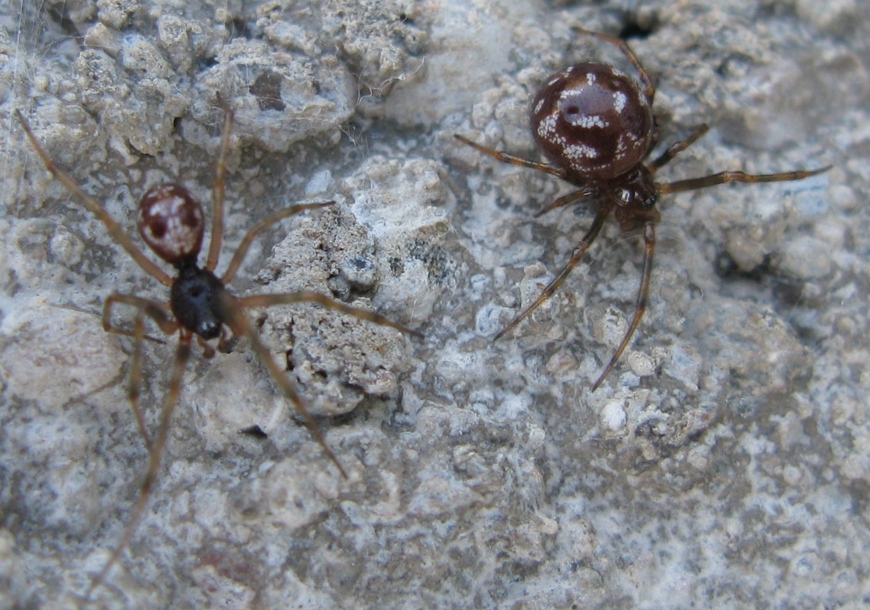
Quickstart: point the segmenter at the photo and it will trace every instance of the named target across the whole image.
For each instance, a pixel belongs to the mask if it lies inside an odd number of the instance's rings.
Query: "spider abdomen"
[[[609,65],[597,63],[579,63],[552,75],[538,92],[531,106],[530,124],[534,139],[553,164],[570,172],[573,177],[585,180],[609,180],[633,168],[643,159],[651,143],[653,125],[650,104],[633,79]]]
[[[195,261],[202,244],[204,232],[204,215],[201,206],[184,186],[169,183],[156,186],[148,190],[139,202],[137,225],[141,236],[152,251],[169,263],[177,267],[184,266]]]

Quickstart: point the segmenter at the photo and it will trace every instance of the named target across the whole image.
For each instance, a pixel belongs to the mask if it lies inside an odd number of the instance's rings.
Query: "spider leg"
[[[166,335],[173,335],[178,329],[178,324],[171,315],[166,304],[162,302],[134,295],[118,293],[113,293],[107,297],[104,303],[102,318],[103,327],[105,331],[126,336],[136,337],[135,332],[113,326],[111,320],[111,309],[117,303],[128,305],[143,312],[155,322]],[[160,339],[144,335],[142,339],[148,339],[160,343],[165,343]]]
[[[671,161],[675,156],[687,148],[705,134],[709,129],[708,125],[702,123],[685,139],[677,142],[672,145],[658,157],[647,165],[647,169],[652,173]]]
[[[230,353],[235,342],[235,338],[230,336],[230,333],[225,326],[221,328],[219,339],[218,338],[217,351],[224,353]]]
[[[274,380],[278,384],[285,395],[293,404],[297,412],[301,417],[311,436],[315,439],[339,470],[344,478],[348,479],[348,474],[326,442],[324,435],[296,390],[294,385],[286,374],[277,364],[272,354],[262,341],[245,314],[241,300],[236,298],[225,291],[219,296],[220,304],[228,323],[235,334],[243,334],[248,337],[255,352]]]
[[[755,183],[801,180],[827,171],[833,167],[829,165],[815,170],[799,170],[770,174],[750,174],[740,171],[726,171],[702,177],[677,181],[669,183],[660,183],[655,186],[658,194],[674,193],[699,189],[730,182]]]
[[[196,341],[199,346],[203,351],[202,355],[205,360],[211,360],[216,355],[216,351],[214,347],[208,343],[198,335],[196,335]]]
[[[546,287],[533,303],[517,316],[495,336],[494,340],[498,340],[513,329],[536,309],[558,289],[581,259],[598,235],[613,207],[612,202],[606,201],[601,204],[591,226],[575,248],[570,259],[559,273]]]
[[[152,447],[150,436],[145,425],[144,419],[139,403],[142,379],[142,343],[145,338],[161,343],[165,343],[161,340],[144,334],[144,319],[146,315],[152,318],[158,325],[164,333],[169,334],[176,332],[178,325],[171,317],[163,303],[133,295],[114,293],[109,296],[104,303],[102,319],[103,327],[106,332],[132,337],[134,341],[134,348],[130,368],[130,382],[128,397],[141,434],[148,449]],[[111,326],[111,309],[115,303],[122,303],[135,307],[137,311],[132,331]]]
[[[281,210],[263,219],[250,228],[241,241],[232,258],[226,270],[221,278],[221,281],[225,286],[231,283],[240,266],[253,240],[261,231],[284,218],[305,210],[325,207],[335,204],[332,201],[318,203],[298,204]]]
[[[559,168],[543,163],[537,162],[499,151],[482,145],[472,141],[458,134],[454,134],[455,138],[479,151],[500,161],[519,166],[534,169],[557,176],[564,179],[565,177],[565,171]]]
[[[71,175],[61,168],[53,161],[42,147],[33,133],[27,121],[20,110],[16,110],[17,117],[34,149],[42,160],[48,171],[76,197],[88,210],[102,221],[111,237],[122,246],[142,269],[161,283],[167,286],[172,284],[173,278],[151,261],[120,226],[109,214],[98,200],[88,194],[82,189]]]
[[[357,318],[384,326],[387,326],[422,339],[422,334],[403,325],[395,322],[380,314],[367,310],[351,306],[314,291],[297,291],[299,292],[250,295],[235,298],[238,305],[243,308],[259,307],[306,302],[312,302],[317,303],[328,309],[335,310],[353,316]]]
[[[655,222],[647,221],[644,226],[644,255],[642,277],[636,301],[634,314],[628,329],[613,356],[590,390],[595,391],[609,374],[624,351],[637,328],[645,312],[648,298],[655,245]]]
[[[225,113],[222,131],[220,150],[215,166],[215,173],[212,191],[212,229],[208,253],[204,268],[212,272],[218,264],[223,237],[224,223],[224,207],[226,164],[226,158],[230,145],[234,112],[230,107],[221,101],[221,106]]]
[[[549,205],[535,213],[534,217],[537,218],[552,210],[569,204],[579,199],[589,197],[597,193],[598,189],[594,187],[584,187],[580,189],[567,194],[558,198],[549,204]]]
[[[649,105],[652,106],[655,93],[655,87],[646,71],[636,56],[627,43],[618,37],[598,32],[589,31],[575,26],[573,30],[579,33],[593,36],[599,39],[617,46],[626,58],[638,72],[639,77],[643,86],[643,92]]]
[[[99,573],[91,582],[85,596],[86,601],[95,588],[101,583],[111,567],[115,564],[128,544],[138,523],[143,515],[154,486],[167,440],[173,413],[178,401],[184,371],[191,352],[191,332],[182,329],[170,373],[167,392],[164,400],[158,432],[153,445],[149,451],[149,458],[146,473],[130,517],[122,535],[109,558]]]
[[[142,381],[142,343],[144,339],[144,325],[145,309],[139,309],[135,318],[133,335],[134,339],[134,349],[130,366],[130,375],[128,397],[140,432],[145,442],[146,448],[150,451],[152,447],[151,439],[146,427],[144,419],[139,403]]]

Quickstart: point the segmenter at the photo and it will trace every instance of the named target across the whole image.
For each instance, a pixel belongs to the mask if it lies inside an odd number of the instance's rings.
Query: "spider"
[[[105,331],[132,337],[135,341],[131,362],[129,399],[141,434],[149,452],[147,468],[127,526],[109,558],[90,585],[85,598],[97,587],[128,544],[145,509],[154,486],[167,440],[171,421],[182,387],[182,378],[194,338],[208,360],[215,356],[215,348],[208,342],[217,339],[217,351],[229,351],[228,327],[234,337],[247,337],[255,353],[294,407],[311,434],[346,479],[347,473],[329,446],[291,381],[279,367],[244,313],[244,309],[305,302],[310,302],[415,336],[420,334],[377,313],[350,306],[314,291],[236,296],[228,290],[254,238],[267,227],[298,212],[333,205],[333,201],[293,205],[266,217],[247,231],[221,277],[215,275],[223,239],[224,192],[226,161],[232,131],[233,111],[224,105],[224,121],[212,192],[212,213],[211,236],[205,264],[200,267],[198,260],[204,236],[204,211],[185,186],[170,183],[154,186],[143,195],[138,206],[137,228],[143,241],[159,257],[174,268],[174,275],[168,274],[153,262],[109,214],[101,203],[83,190],[71,175],[57,165],[42,147],[22,113],[15,112],[31,144],[49,172],[104,224],[110,235],[146,273],[170,289],[169,302],[163,302],[130,294],[112,293],[104,302],[102,321]],[[163,342],[145,334],[146,315],[167,335],[179,334],[156,435],[152,441],[138,403],[141,383],[142,342],[147,339]],[[116,303],[132,307],[136,312],[132,330],[113,326],[111,312]]]
[[[755,175],[737,171],[726,171],[697,178],[664,183],[653,180],[657,171],[708,131],[707,124],[701,124],[686,138],[673,144],[652,161],[643,162],[655,146],[659,136],[654,124],[652,109],[655,87],[635,54],[624,41],[614,36],[576,28],[577,33],[589,35],[616,46],[638,73],[641,88],[632,78],[608,64],[588,62],[576,64],[549,76],[531,103],[530,126],[536,143],[552,164],[542,163],[495,150],[456,134],[456,139],[497,160],[547,173],[565,180],[578,189],[556,199],[534,217],[582,199],[596,198],[598,207],[591,226],[574,249],[567,263],[536,299],[495,336],[496,341],[512,330],[555,292],[579,262],[598,235],[611,211],[623,232],[642,229],[644,244],[643,268],[633,316],[628,329],[612,357],[592,386],[592,392],[597,389],[615,366],[641,321],[647,305],[655,246],[655,226],[660,217],[655,206],[660,195],[698,189],[730,182],[754,183],[799,180],[827,171],[830,167]]]

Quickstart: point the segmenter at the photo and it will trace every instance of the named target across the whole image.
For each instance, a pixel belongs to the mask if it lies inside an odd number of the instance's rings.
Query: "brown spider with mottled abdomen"
[[[146,255],[111,217],[100,202],[86,193],[68,173],[56,165],[39,143],[22,113],[17,111],[18,118],[32,145],[50,173],[103,222],[112,238],[122,246],[145,272],[170,289],[170,301],[163,302],[128,294],[113,293],[105,301],[102,320],[105,331],[134,337],[129,398],[141,433],[149,450],[148,466],[132,515],[116,547],[99,573],[91,582],[85,598],[98,586],[127,545],[146,506],[156,478],[168,436],[172,415],[179,398],[183,373],[191,351],[191,341],[195,338],[207,359],[215,356],[215,348],[207,342],[217,338],[217,349],[224,352],[227,347],[227,326],[234,336],[246,336],[260,359],[283,392],[294,405],[309,431],[346,479],[348,475],[329,446],[291,381],[279,367],[245,315],[244,309],[302,302],[311,302],[368,321],[419,336],[416,332],[373,312],[353,307],[313,291],[243,296],[234,296],[227,288],[235,276],[254,238],[264,229],[282,219],[304,210],[330,206],[333,202],[300,204],[284,209],[258,222],[246,233],[221,277],[213,273],[218,264],[223,235],[225,160],[229,148],[233,111],[226,106],[219,157],[215,169],[211,239],[205,264],[200,268],[198,259],[204,236],[204,214],[201,206],[185,187],[175,184],[161,184],[148,190],[139,202],[137,225],[141,237],[152,251],[175,269],[175,276],[166,273]],[[145,338],[145,316],[151,318],[165,334],[178,333],[178,340],[156,437],[152,440],[147,431],[138,401],[142,379],[141,364],[141,345]],[[131,306],[137,311],[132,330],[113,327],[110,310],[117,303]]]
[[[581,199],[596,197],[599,206],[591,226],[575,248],[568,262],[535,300],[495,336],[496,340],[508,333],[555,292],[582,258],[612,211],[623,232],[643,228],[644,248],[643,271],[632,320],[615,353],[592,387],[592,392],[598,388],[616,364],[641,321],[647,304],[655,243],[655,226],[660,218],[655,206],[660,195],[698,189],[729,182],[755,183],[800,180],[828,170],[830,166],[814,170],[798,170],[773,174],[753,175],[738,171],[728,171],[692,179],[663,183],[654,181],[654,173],[709,130],[703,123],[687,138],[674,144],[652,161],[643,162],[657,142],[658,134],[653,126],[652,109],[655,87],[636,56],[624,41],[613,36],[577,29],[579,33],[590,35],[617,46],[638,73],[642,89],[631,78],[608,64],[580,63],[549,76],[532,101],[530,121],[533,138],[552,164],[536,162],[488,148],[457,134],[457,139],[498,160],[552,174],[576,186],[577,190],[555,200],[535,216]]]

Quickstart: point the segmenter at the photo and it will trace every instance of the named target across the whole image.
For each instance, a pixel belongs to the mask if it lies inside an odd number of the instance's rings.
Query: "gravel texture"
[[[859,608],[870,602],[870,429],[868,321],[870,286],[870,4],[867,0],[674,2],[308,0],[174,2],[166,0],[50,0],[0,7],[0,419],[0,607],[255,608]],[[121,537],[141,485],[148,455],[128,402],[132,340],[102,331],[101,304],[114,291],[165,300],[166,294],[40,164],[13,116],[19,107],[51,155],[132,234],[137,199],[151,185],[174,180],[209,202],[224,102],[236,111],[227,175],[226,263],[247,229],[264,216],[299,201],[335,201],[283,221],[258,238],[232,288],[243,294],[315,290],[423,332],[422,340],[311,304],[257,309],[250,317],[315,414],[349,477],[345,480],[301,423],[246,341],[208,361],[195,348],[151,502],[121,558],[85,604],[80,598]],[[664,182],[735,168],[759,173],[834,165],[829,172],[801,182],[723,186],[663,198],[649,308],[630,348],[599,391],[589,391],[630,321],[641,268],[640,238],[610,223],[562,289],[498,343],[491,339],[560,269],[593,217],[583,204],[532,216],[570,187],[549,175],[497,162],[452,139],[454,132],[524,157],[537,157],[527,124],[528,102],[547,74],[582,59],[626,64],[615,48],[571,31],[574,26],[625,35],[657,86],[654,111],[664,147],[706,121],[712,131],[658,173]],[[175,342],[144,345],[142,402],[149,428],[156,427]],[[130,325],[132,313],[119,306],[112,322]]]

